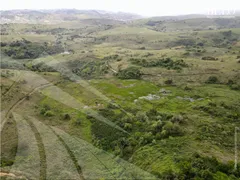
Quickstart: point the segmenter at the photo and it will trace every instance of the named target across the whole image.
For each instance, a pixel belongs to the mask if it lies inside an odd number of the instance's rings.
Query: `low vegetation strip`
[[[84,178],[83,174],[82,169],[78,163],[78,161],[71,148],[72,147],[69,147],[61,137],[60,135],[59,137],[58,133],[57,135],[53,129],[52,130],[53,132],[58,138],[61,142],[68,152],[72,160],[73,161],[76,168],[78,172],[80,180],[84,180]]]
[[[29,117],[29,118],[37,129],[39,133],[41,136],[43,144],[42,144],[45,150],[46,158],[46,178],[49,179],[79,179],[79,175],[75,165],[72,159],[67,150],[58,138],[52,131],[51,128],[40,122],[34,118],[33,117]]]
[[[44,148],[43,146],[41,137],[39,133],[35,127],[27,119],[20,115],[15,113],[13,113],[13,117],[16,122],[18,134],[18,144],[17,151],[14,164],[13,165],[10,172],[21,172],[23,176],[30,178],[42,179],[46,179],[46,158]]]
[[[126,161],[117,157],[110,153],[101,150],[81,139],[73,137],[61,130],[54,127],[54,131],[62,138],[75,154],[80,164],[82,164],[84,177],[87,179],[102,179],[100,178],[109,179],[152,179],[157,179],[155,176]]]
[[[33,123],[29,120],[26,121],[29,123],[29,124],[31,128],[34,133],[35,139],[36,137],[39,152],[40,160],[40,179],[42,180],[46,180],[47,178],[47,167],[48,169],[47,165],[46,154],[44,145],[41,135],[38,130]]]

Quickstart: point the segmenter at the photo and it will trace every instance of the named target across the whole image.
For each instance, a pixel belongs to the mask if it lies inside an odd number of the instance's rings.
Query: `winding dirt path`
[[[0,172],[0,177],[10,177],[14,178],[27,179],[26,177],[20,176],[16,176],[15,174],[11,173],[4,172]]]

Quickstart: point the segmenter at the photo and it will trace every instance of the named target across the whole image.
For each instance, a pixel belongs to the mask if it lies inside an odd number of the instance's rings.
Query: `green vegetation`
[[[117,73],[117,77],[121,79],[140,79],[142,74],[141,73],[140,69],[136,67],[132,67],[134,66],[127,68],[123,70],[121,70]]]
[[[59,45],[53,45],[45,43],[42,45],[38,43],[34,43],[25,39],[20,40],[14,41],[8,44],[6,43],[2,43],[1,46],[2,49],[4,54],[15,59],[33,59],[38,57],[41,56],[47,55],[51,55],[62,52],[63,50],[63,48]]]
[[[17,144],[18,142],[17,135],[18,137],[17,132],[16,124],[14,120],[11,119],[7,121],[7,125],[5,126],[1,132],[1,142],[3,142],[5,143],[4,146],[1,146],[1,167],[8,166],[10,166],[14,164],[15,157],[17,152]]]
[[[211,84],[215,84],[219,83],[219,81],[217,77],[215,76],[210,76],[206,82],[206,83]]]
[[[108,73],[108,69],[105,64],[104,62],[98,61],[90,61],[92,62],[84,61],[74,61],[69,64],[70,67],[74,67],[72,68],[72,72],[79,76],[83,78],[89,79],[90,78],[96,78],[107,73]]]
[[[163,67],[169,69],[180,70],[184,67],[188,67],[188,65],[182,60],[178,60],[174,61],[170,58],[161,59],[157,60],[149,60],[151,61],[144,59],[137,59],[131,58],[130,61],[134,64],[139,65],[145,67]]]

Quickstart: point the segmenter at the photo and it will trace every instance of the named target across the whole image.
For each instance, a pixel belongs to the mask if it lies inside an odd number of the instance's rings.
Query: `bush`
[[[56,72],[56,70],[54,68],[49,66],[42,62],[35,65],[32,65],[31,69],[32,71],[45,72]]]
[[[79,118],[78,118],[73,121],[74,125],[81,125],[82,120]]]
[[[160,133],[163,125],[163,122],[160,120],[155,122],[151,125],[151,131],[155,134],[159,133],[159,131]]]
[[[202,60],[217,60],[219,59],[214,57],[208,56],[204,57],[202,57]]]
[[[226,164],[220,162],[214,157],[212,157],[202,156],[196,153],[195,152],[192,156],[183,161],[179,164],[180,170],[180,177],[185,177],[179,179],[226,179],[230,176],[235,177],[232,179],[239,179],[239,167],[235,172],[233,171],[234,163],[230,162]]]
[[[144,112],[141,111],[137,112],[136,116],[137,120],[144,122],[147,122],[149,119],[145,112]]]
[[[232,35],[232,31],[230,29],[229,31],[226,31],[220,32],[224,35],[222,36],[230,37]]]
[[[240,90],[240,85],[234,84],[229,87],[233,90]]]
[[[50,107],[46,104],[44,104],[40,111],[40,114],[44,115],[46,112],[47,111],[51,110],[50,109]]]
[[[188,52],[183,53],[184,56],[187,56],[191,54]]]
[[[1,164],[0,162],[1,167],[10,166],[12,166],[14,163],[14,159],[12,160],[2,157],[1,160]]]
[[[117,73],[117,77],[121,79],[140,79],[142,75],[142,73],[141,73],[139,68],[135,67],[129,67],[129,68],[122,70]]]
[[[145,145],[152,142],[154,139],[154,137],[152,133],[151,132],[147,132],[142,135],[144,136],[140,138],[140,143],[141,145]]]
[[[176,174],[173,170],[169,169],[171,170],[168,170],[163,173],[162,172],[161,179],[164,180],[172,180],[179,179],[177,173]]]
[[[150,109],[147,113],[148,118],[149,117],[152,117],[157,116],[158,113],[156,109],[154,108]]]
[[[49,117],[55,116],[53,115],[55,114],[51,111],[49,110],[45,112],[44,115],[44,116]]]
[[[95,118],[89,116],[88,119],[90,119],[92,123],[91,126],[91,132],[94,138],[94,140],[98,142],[98,146],[102,148],[104,150],[114,149],[115,146],[117,141],[126,135],[123,132],[116,129],[108,125],[107,124],[95,119]]]
[[[198,46],[204,46],[204,43],[200,42],[201,43],[197,43]]]
[[[192,39],[180,39],[175,42],[173,42],[173,46],[182,46],[180,45],[187,46],[191,46],[195,45],[195,41]]]
[[[4,47],[7,46],[7,43],[3,42],[0,42],[0,47]]]
[[[63,48],[59,45],[50,45],[46,43],[42,44],[37,43],[28,41],[25,39],[20,40],[14,41],[9,44],[4,46],[2,50],[5,55],[6,53],[6,55],[16,59],[33,59],[38,57],[41,55],[46,54],[50,54],[50,55],[59,53],[63,51]]]
[[[232,80],[228,80],[227,85],[233,85],[234,83],[234,81]]]
[[[182,115],[175,115],[177,116],[172,117],[171,121],[174,123],[184,123],[184,119]]]
[[[182,135],[183,133],[179,125],[177,124],[175,124],[169,121],[163,126],[162,130],[163,128],[163,132],[162,132],[164,136],[168,137],[169,136],[175,136]]]
[[[132,130],[132,124],[129,123],[125,123],[124,125],[124,129],[127,130]]]
[[[217,77],[215,76],[210,76],[206,82],[208,84],[215,84],[219,83],[219,81]]]
[[[76,74],[81,77],[87,79],[95,77],[98,77],[102,75],[108,71],[108,67],[106,65],[105,67],[105,62],[99,61],[86,61],[88,60],[81,61],[75,60],[77,61],[68,62],[67,64],[74,74]]]
[[[173,82],[170,78],[169,80],[167,80],[166,79],[165,84],[169,85],[173,84]]]
[[[63,119],[66,120],[70,120],[71,118],[71,117],[67,112],[65,115],[64,113]]]
[[[184,89],[186,91],[191,91],[193,89],[191,87],[185,86]]]
[[[145,67],[163,67],[169,69],[180,70],[184,67],[188,67],[188,66],[182,59],[180,60],[175,60],[175,61],[170,58],[154,59],[152,60],[140,59],[131,58],[130,61],[134,64],[135,64]]]

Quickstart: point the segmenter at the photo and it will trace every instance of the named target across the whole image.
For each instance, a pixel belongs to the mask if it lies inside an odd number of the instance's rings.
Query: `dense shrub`
[[[40,114],[44,115],[46,112],[47,111],[51,110],[50,109],[50,106],[46,105],[48,104],[44,104],[42,108],[40,110]]]
[[[196,44],[199,46],[204,46],[204,43],[202,42]]]
[[[49,110],[45,112],[44,115],[44,116],[49,117],[54,116],[54,113],[51,111]]]
[[[173,84],[173,82],[170,78],[168,81],[167,79],[164,83],[167,85],[169,85]]]
[[[179,70],[183,68],[184,67],[188,67],[188,65],[182,60],[177,60],[175,61],[170,58],[157,59],[153,60],[140,59],[136,59],[132,58],[129,60],[134,64],[135,64],[145,67],[163,67],[168,69],[172,69]]]
[[[72,123],[77,126],[81,125],[82,119],[81,120],[78,116],[78,118],[72,120]]]
[[[226,31],[220,32],[224,35],[222,36],[230,37],[232,35],[232,31],[230,29],[229,31]]]
[[[172,117],[171,121],[174,123],[180,123],[178,124],[183,123],[185,122],[185,121],[183,116],[181,115],[176,115]]]
[[[115,145],[119,139],[121,139],[122,136],[123,138],[126,134],[96,119],[91,117],[87,117],[91,120],[92,124],[91,127],[91,132],[94,137],[94,139],[93,140],[99,144],[96,144],[105,150],[114,149]]]
[[[190,55],[190,52],[187,52],[183,53],[184,56],[186,56]]]
[[[3,157],[1,157],[1,159],[0,166],[3,167],[8,166],[12,166],[14,163],[14,159],[11,160],[7,158]]]
[[[230,84],[230,88],[233,90],[240,90],[240,85],[236,84],[232,84],[231,86]]]
[[[201,58],[203,59],[201,60],[217,60],[219,59],[211,56],[206,56]]]
[[[33,71],[44,72],[56,72],[57,70],[52,67],[45,64],[45,63],[42,62],[37,64],[30,66],[32,67],[28,67]]]
[[[194,46],[196,42],[194,41],[196,40],[190,39],[180,39],[174,42],[172,42],[171,41],[170,46]]]
[[[132,130],[132,124],[129,123],[125,123],[124,125],[124,129],[127,130]]]
[[[121,70],[117,73],[117,77],[121,79],[140,79],[142,75],[142,74],[139,68],[137,67],[131,67],[127,68],[123,70]]]
[[[0,47],[8,46],[6,45],[8,44],[4,42],[0,42]]]
[[[91,130],[93,137],[93,141],[95,145],[102,148],[106,150],[112,150],[116,154],[121,156],[119,157],[131,157],[134,149],[143,146],[147,144],[157,144],[157,140],[161,140],[170,136],[182,136],[184,132],[179,124],[182,120],[182,117],[176,117],[170,114],[162,113],[153,108],[146,112],[142,111],[137,111],[135,116],[129,116],[123,112],[119,112],[115,107],[110,106],[98,110],[100,114],[128,132],[131,132],[131,134],[127,134],[112,127],[103,122],[99,121],[94,118],[90,116],[86,117],[92,122],[91,126]],[[176,121],[170,122],[175,117]]]
[[[147,22],[146,25],[150,26],[154,26],[158,24],[162,23],[162,21],[153,21],[151,20]]]
[[[215,84],[219,83],[219,81],[217,77],[215,76],[211,76],[207,79],[206,83],[209,84]]]
[[[177,173],[178,179],[216,179],[212,177],[220,177],[218,176],[225,177],[230,176],[234,179],[238,179],[240,176],[239,177],[240,168],[239,168],[235,171],[233,171],[234,164],[231,162],[226,163],[226,164],[219,162],[216,158],[212,157],[202,156],[196,153],[190,157],[184,160],[180,163],[179,162],[180,172],[178,175]]]
[[[229,81],[228,79],[227,85],[231,85],[230,86],[234,84],[234,81],[230,79]]]
[[[66,120],[70,120],[71,118],[71,116],[67,113],[63,115],[63,119]]]
[[[111,59],[118,60],[119,59],[119,55],[118,54],[114,54],[116,55],[107,56],[102,59],[107,60],[113,60]]]
[[[160,175],[157,175],[163,180],[174,180],[177,179],[175,180],[180,179],[177,177],[179,177],[177,173],[170,169],[171,170],[168,170],[164,172]]]
[[[238,84],[232,80],[230,78],[227,83],[227,85],[231,88],[229,89],[236,90],[240,90],[240,84]]]
[[[6,45],[2,48],[2,52],[6,55],[11,57],[15,59],[33,59],[39,57],[39,56],[56,54],[62,52],[63,50],[63,48],[59,45],[53,45],[45,43],[43,44],[31,42],[25,39],[20,40],[14,41]]]
[[[137,112],[136,116],[137,120],[144,122],[147,122],[149,119],[145,112],[144,112],[141,111]]]
[[[164,137],[173,136],[179,136],[183,135],[183,132],[180,127],[177,123],[173,123],[170,121],[169,121],[163,126],[162,130],[163,128],[162,134]]]
[[[75,74],[76,74],[81,77],[87,79],[96,77],[94,78],[96,78],[102,75],[103,75],[108,72],[108,68],[105,64],[104,62],[98,61],[72,61],[65,65],[68,66],[73,70],[71,71]]]

